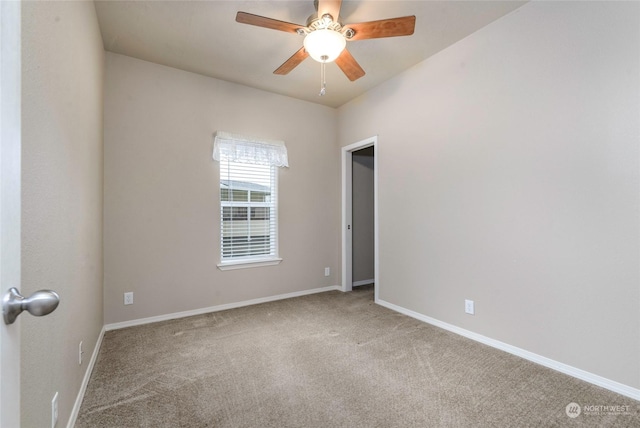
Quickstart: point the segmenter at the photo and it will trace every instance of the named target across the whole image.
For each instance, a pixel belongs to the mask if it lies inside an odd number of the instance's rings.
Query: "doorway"
[[[378,263],[378,232],[377,161],[378,157],[377,148],[377,135],[342,148],[342,292],[351,291],[356,286],[374,283],[374,301],[378,301],[379,286]]]

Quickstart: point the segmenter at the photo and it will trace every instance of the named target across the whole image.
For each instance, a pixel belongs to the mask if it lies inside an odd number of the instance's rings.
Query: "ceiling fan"
[[[309,17],[305,26],[243,12],[238,12],[236,18],[237,22],[286,32],[305,36],[303,46],[279,67],[273,73],[285,76],[309,56],[322,64],[322,87],[319,95],[324,95],[326,86],[324,75],[324,64],[335,61],[338,66],[350,80],[354,81],[365,75],[365,72],[346,48],[346,42],[351,41],[409,35],[413,34],[415,26],[415,16],[410,16],[343,25],[339,17],[342,0],[315,0],[314,4],[317,12]]]

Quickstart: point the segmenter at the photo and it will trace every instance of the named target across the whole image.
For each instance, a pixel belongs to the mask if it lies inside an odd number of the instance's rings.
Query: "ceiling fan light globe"
[[[305,49],[313,59],[319,62],[332,62],[340,55],[346,46],[346,39],[342,34],[336,31],[328,29],[320,29],[310,32],[305,38],[303,44]]]

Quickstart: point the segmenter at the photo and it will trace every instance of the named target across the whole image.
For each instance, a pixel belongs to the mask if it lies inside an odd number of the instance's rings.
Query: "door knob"
[[[34,316],[42,316],[47,315],[55,310],[59,303],[59,295],[55,292],[51,290],[41,290],[37,291],[30,296],[26,298],[20,294],[16,288],[11,288],[4,296],[2,302],[2,309],[4,318],[4,322],[8,325],[14,323],[17,317],[22,311],[26,310]]]

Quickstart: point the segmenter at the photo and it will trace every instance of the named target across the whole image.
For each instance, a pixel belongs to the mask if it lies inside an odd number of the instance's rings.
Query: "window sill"
[[[222,262],[217,265],[218,269],[223,271],[241,269],[261,267],[278,265],[282,262],[282,258],[270,258],[268,259],[250,260],[232,261]]]

